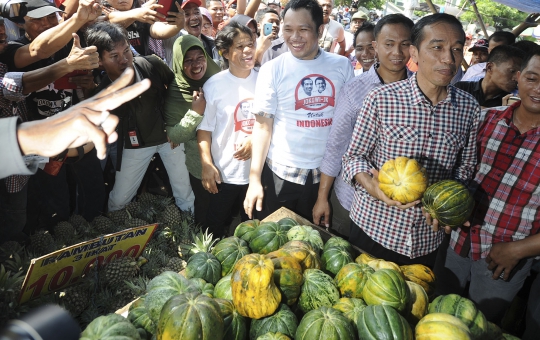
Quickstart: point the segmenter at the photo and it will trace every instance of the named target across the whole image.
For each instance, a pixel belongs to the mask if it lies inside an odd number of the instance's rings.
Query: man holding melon
[[[436,268],[438,294],[464,294],[466,286],[469,282],[468,297],[475,302],[488,320],[496,323],[500,321],[529,274],[534,257],[540,254],[540,51],[537,50],[525,58],[517,75],[520,100],[505,109],[487,110],[479,130],[477,140],[479,163],[474,179],[469,186],[477,205],[470,219],[470,227],[459,227],[454,230],[445,227],[447,233],[452,233],[448,249],[441,249]],[[540,295],[532,289],[530,308],[537,314],[529,315],[527,326],[537,325],[540,318]],[[525,338],[539,338],[533,326]],[[539,289],[540,280],[536,280],[534,289]],[[434,225],[437,229],[440,221],[434,221]]]
[[[418,65],[418,72],[408,79],[378,87],[368,94],[358,115],[351,142],[343,160],[343,180],[356,189],[351,209],[351,222],[350,242],[374,256],[403,265],[417,263],[434,267],[438,247],[444,238],[444,232],[433,230],[427,222],[419,203],[422,194],[410,196],[407,191],[423,191],[427,185],[444,180],[456,180],[466,185],[472,177],[476,163],[476,135],[480,107],[472,96],[449,85],[462,61],[465,35],[460,22],[453,16],[439,13],[423,18],[415,24],[412,30],[410,53],[413,62]],[[388,172],[398,174],[402,179],[390,180],[393,185],[380,190],[379,181],[391,177]],[[385,173],[379,174],[384,164],[394,159],[392,166],[388,165]],[[404,188],[406,195],[397,195]],[[423,177],[424,181],[414,182]]]

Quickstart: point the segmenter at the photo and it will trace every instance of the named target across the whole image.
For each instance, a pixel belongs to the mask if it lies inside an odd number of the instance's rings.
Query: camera
[[[0,9],[2,17],[8,19],[23,19],[27,12],[26,5],[27,2],[23,0],[0,0]]]
[[[65,340],[78,340],[80,336],[81,331],[76,321],[70,315],[67,311],[56,305],[45,305],[30,312],[19,319],[11,320],[0,332],[0,340],[56,340],[60,339]]]

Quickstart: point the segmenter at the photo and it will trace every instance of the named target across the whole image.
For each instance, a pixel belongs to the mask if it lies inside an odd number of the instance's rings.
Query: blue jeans
[[[194,195],[190,184],[188,172],[185,163],[185,156],[183,144],[172,150],[169,143],[165,143],[157,146],[134,149],[124,149],[122,157],[121,171],[116,172],[115,184],[109,196],[108,207],[108,211],[115,211],[124,208],[135,196],[150,162],[155,153],[159,153],[167,171],[175,200],[176,205],[182,210],[186,211],[194,209]]]

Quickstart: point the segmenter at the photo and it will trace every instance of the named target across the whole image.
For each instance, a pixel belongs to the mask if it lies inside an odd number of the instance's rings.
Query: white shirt
[[[257,114],[266,114],[274,118],[272,136],[268,156],[272,161],[284,165],[304,169],[314,169],[320,166],[326,145],[326,141],[332,124],[337,95],[345,83],[354,76],[352,66],[347,58],[330,53],[322,52],[316,59],[308,60],[301,60],[296,58],[290,53],[286,53],[264,64],[261,68],[257,83],[253,112]],[[312,85],[306,86],[306,81]]]
[[[325,51],[329,52],[334,51],[337,43],[344,41],[345,37],[345,31],[342,25],[336,21],[331,19],[328,24],[323,24],[324,30],[320,39],[319,40],[319,46]]]
[[[252,113],[252,107],[258,72],[253,70],[247,78],[238,78],[231,74],[229,70],[224,70],[210,78],[203,86],[206,102],[206,106],[203,119],[197,130],[211,131],[212,135],[211,151],[214,164],[220,173],[221,178],[224,183],[241,185],[248,184],[250,165],[250,160],[244,161],[238,160],[233,157],[243,139],[251,134],[255,119]]]

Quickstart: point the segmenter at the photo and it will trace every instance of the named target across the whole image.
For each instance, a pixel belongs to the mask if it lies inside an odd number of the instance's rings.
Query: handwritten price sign
[[[129,256],[136,258],[141,254],[154,232],[157,224],[128,229],[92,240],[59,250],[53,253],[32,260],[23,284],[19,301],[21,303],[74,284],[90,271],[95,265],[100,266],[117,258]]]

